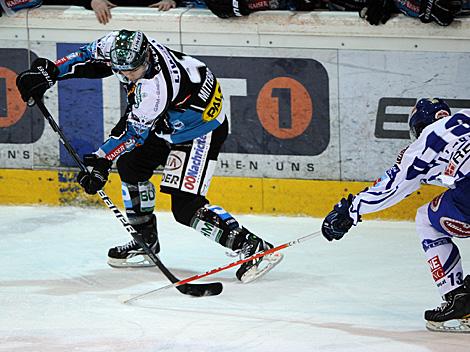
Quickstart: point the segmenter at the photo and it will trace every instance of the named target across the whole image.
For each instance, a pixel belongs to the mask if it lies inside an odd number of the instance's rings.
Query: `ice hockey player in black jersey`
[[[470,276],[464,277],[459,250],[453,239],[470,237],[470,110],[461,110],[452,116],[449,106],[441,99],[419,99],[411,114],[409,122],[412,135],[417,139],[399,154],[396,163],[379,178],[373,186],[355,195],[350,194],[347,199],[343,198],[325,218],[322,227],[323,236],[329,241],[341,239],[353,225],[357,225],[363,214],[375,212],[392,206],[419,189],[421,184],[435,184],[448,189],[416,211],[416,228],[434,280],[444,301],[440,307],[425,312],[424,316],[428,330],[437,331],[470,332]]]
[[[122,182],[123,200],[129,222],[142,234],[145,241],[157,254],[160,249],[157,230],[157,221],[154,214],[155,200],[155,187],[149,180],[158,166],[164,166],[160,190],[171,195],[171,206],[174,217],[180,223],[192,227],[210,239],[238,253],[244,258],[274,246],[240,225],[234,217],[220,206],[210,204],[206,196],[213,174],[219,152],[228,134],[228,122],[225,115],[222,91],[218,80],[204,63],[188,55],[169,49],[140,31],[121,30],[112,32],[54,62],[41,58],[34,61],[30,69],[20,74],[17,79],[17,85],[24,101],[42,98],[43,94],[59,80],[74,78],[101,78],[116,75],[127,91],[128,106],[126,111],[99,149],[92,154],[85,155],[83,161],[90,171],[78,173],[78,181],[87,194],[96,194],[106,183],[114,160]],[[133,240],[126,244],[112,248],[108,251],[108,264],[114,267],[148,266],[153,264],[138,244]],[[252,281],[268,271],[282,260],[282,255],[276,253],[242,264],[235,274],[242,282]]]

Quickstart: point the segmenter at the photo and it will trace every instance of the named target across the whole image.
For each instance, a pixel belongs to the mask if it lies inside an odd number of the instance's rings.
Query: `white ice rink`
[[[424,328],[423,311],[437,306],[440,301],[412,223],[367,221],[350,231],[342,241],[329,243],[321,237],[284,249],[285,259],[278,267],[258,281],[244,285],[235,280],[235,268],[212,276],[203,281],[221,281],[225,285],[222,294],[214,297],[194,298],[183,295],[173,288],[150,295],[132,305],[121,304],[124,298],[169,284],[167,280],[156,268],[114,270],[105,264],[108,247],[123,243],[130,238],[108,209],[28,207],[12,207],[0,206],[0,351],[11,352],[127,351],[138,352],[215,352],[342,351],[457,352],[470,351],[470,335],[458,334],[430,333]],[[224,249],[192,230],[176,224],[169,213],[158,213],[161,250],[160,259],[181,279],[229,263],[235,259],[224,256]],[[250,216],[239,216],[240,223],[278,245],[319,229],[320,219]],[[470,263],[470,241],[457,241],[465,264]]]

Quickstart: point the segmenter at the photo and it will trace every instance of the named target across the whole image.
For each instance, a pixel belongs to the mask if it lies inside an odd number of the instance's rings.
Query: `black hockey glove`
[[[336,240],[340,240],[349,230],[353,224],[353,220],[349,214],[349,207],[351,206],[354,196],[351,194],[349,194],[348,198],[342,198],[340,202],[334,206],[334,208],[325,218],[322,225],[322,233],[325,238],[329,241]]]
[[[390,19],[392,14],[397,12],[397,9],[393,0],[367,0],[365,7],[360,11],[359,15],[372,25],[377,25],[384,24]]]
[[[41,99],[46,91],[54,85],[57,80],[59,74],[59,70],[53,62],[44,58],[37,58],[32,64],[30,69],[19,74],[16,80],[16,84],[23,100],[23,101],[28,102],[30,98]]]
[[[104,158],[100,158],[93,154],[85,154],[83,160],[83,161],[89,172],[80,171],[77,177],[77,181],[84,189],[87,194],[96,194],[98,190],[101,190],[107,182],[110,168],[111,168],[112,162]]]
[[[246,0],[205,0],[205,2],[210,11],[211,11],[216,15],[221,18],[240,17],[249,15],[251,11],[248,9],[247,5]]]
[[[165,134],[170,134],[174,132],[174,128],[172,126],[169,122],[167,116],[160,116],[155,123],[153,127],[153,129],[156,135],[160,137]]]
[[[433,21],[442,26],[447,26],[451,24],[454,19],[455,15],[461,11],[462,7],[462,0],[422,0],[421,2],[419,18],[423,23],[428,23]]]

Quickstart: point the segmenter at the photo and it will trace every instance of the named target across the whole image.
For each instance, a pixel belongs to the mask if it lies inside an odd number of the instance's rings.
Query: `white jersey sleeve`
[[[470,110],[463,110],[452,116],[449,116],[435,122],[424,129],[420,137],[400,153],[395,164],[370,187],[356,195],[350,208],[350,214],[356,225],[360,215],[379,211],[389,207],[399,202],[417,190],[422,183],[436,184],[439,180],[448,180],[448,178],[442,178],[443,174],[449,176],[449,167],[457,150],[464,150],[470,139]],[[460,172],[455,181],[460,177],[468,177],[464,170]],[[470,167],[470,152],[467,158],[468,167]],[[439,185],[446,186],[444,182],[440,181]]]

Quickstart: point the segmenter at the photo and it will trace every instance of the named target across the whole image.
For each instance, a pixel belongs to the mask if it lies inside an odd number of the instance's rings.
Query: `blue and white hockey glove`
[[[340,240],[349,230],[353,224],[353,220],[349,214],[349,209],[352,203],[354,196],[351,194],[349,194],[348,198],[342,198],[339,203],[334,206],[334,208],[325,218],[322,225],[322,233],[325,238],[329,241],[336,240]]]
[[[77,177],[77,181],[84,189],[87,194],[96,194],[98,190],[101,190],[107,182],[112,162],[104,158],[100,158],[93,154],[86,154],[83,161],[89,172],[80,171]]]

